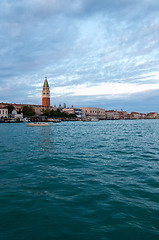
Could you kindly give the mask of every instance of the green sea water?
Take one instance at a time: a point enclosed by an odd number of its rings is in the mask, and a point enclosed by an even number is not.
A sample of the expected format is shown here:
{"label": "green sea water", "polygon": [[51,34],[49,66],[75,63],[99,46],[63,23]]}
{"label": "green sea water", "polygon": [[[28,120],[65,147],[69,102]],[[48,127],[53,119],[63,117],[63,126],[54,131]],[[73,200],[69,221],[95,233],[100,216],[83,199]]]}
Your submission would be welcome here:
{"label": "green sea water", "polygon": [[0,240],[55,240],[59,239],[106,240],[108,239],[113,240],[144,240],[148,239],[155,240],[159,240],[159,120],[124,120],[122,121],[78,122],[64,122],[52,125],[48,127],[27,127],[25,123],[7,124],[0,124]]}

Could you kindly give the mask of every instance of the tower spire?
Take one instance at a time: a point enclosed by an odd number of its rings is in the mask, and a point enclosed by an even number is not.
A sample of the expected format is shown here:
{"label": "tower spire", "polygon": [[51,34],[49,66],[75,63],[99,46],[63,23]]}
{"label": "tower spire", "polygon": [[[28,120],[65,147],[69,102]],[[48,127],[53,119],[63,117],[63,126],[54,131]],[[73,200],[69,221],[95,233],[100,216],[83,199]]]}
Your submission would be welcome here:
{"label": "tower spire", "polygon": [[45,78],[44,82],[43,87],[49,87],[48,81],[47,80],[47,76],[45,74]]}
{"label": "tower spire", "polygon": [[50,107],[50,94],[49,85],[47,80],[47,76],[45,74],[45,78],[43,86],[42,95],[42,106],[46,107]]}

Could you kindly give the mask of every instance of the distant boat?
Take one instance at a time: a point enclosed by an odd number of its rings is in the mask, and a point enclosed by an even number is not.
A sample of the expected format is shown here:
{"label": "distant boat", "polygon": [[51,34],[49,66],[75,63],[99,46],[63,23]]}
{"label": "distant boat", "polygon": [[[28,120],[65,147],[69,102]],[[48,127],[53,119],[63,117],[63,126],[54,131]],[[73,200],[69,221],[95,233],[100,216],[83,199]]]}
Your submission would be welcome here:
{"label": "distant boat", "polygon": [[91,121],[94,122],[98,122],[100,120],[97,118],[92,118]]}
{"label": "distant boat", "polygon": [[56,119],[48,118],[47,121],[50,122],[56,123],[60,123],[62,121],[60,119]]}
{"label": "distant boat", "polygon": [[11,123],[15,123],[15,119],[11,119],[10,122]]}
{"label": "distant boat", "polygon": [[98,122],[100,120],[97,118],[88,118],[90,119],[85,119],[82,121],[87,122]]}
{"label": "distant boat", "polygon": [[25,118],[24,117],[23,122],[31,122],[30,119]]}
{"label": "distant boat", "polygon": [[32,123],[34,122],[30,123],[26,123],[28,127],[29,126],[33,127],[36,126],[42,126],[42,127],[46,126],[50,126],[52,124],[50,123],[42,122],[38,122]]}

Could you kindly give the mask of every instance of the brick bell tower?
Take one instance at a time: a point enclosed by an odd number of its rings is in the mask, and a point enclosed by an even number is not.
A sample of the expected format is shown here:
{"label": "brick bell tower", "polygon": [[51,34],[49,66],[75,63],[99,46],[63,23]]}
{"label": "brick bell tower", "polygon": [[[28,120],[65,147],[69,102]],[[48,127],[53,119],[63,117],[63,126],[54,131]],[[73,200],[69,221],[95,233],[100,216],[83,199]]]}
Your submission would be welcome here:
{"label": "brick bell tower", "polygon": [[47,80],[47,76],[45,76],[45,80],[43,85],[42,96],[42,106],[44,107],[48,107],[49,109],[50,105],[50,94],[49,85]]}

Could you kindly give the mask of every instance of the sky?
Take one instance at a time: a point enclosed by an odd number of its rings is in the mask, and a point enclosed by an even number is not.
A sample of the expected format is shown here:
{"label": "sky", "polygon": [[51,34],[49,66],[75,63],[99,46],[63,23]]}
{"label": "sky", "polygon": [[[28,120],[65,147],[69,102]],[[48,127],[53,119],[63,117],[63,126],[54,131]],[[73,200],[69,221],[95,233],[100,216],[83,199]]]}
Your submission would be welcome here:
{"label": "sky", "polygon": [[51,98],[51,105],[57,105],[65,103],[68,107],[72,105],[75,107],[101,107],[107,110],[112,109],[143,112],[147,112],[154,111],[159,112],[159,0],[63,0],[1,0],[0,15],[0,102],[37,104],[41,104],[42,100],[42,87],[46,74],[50,86]]}

